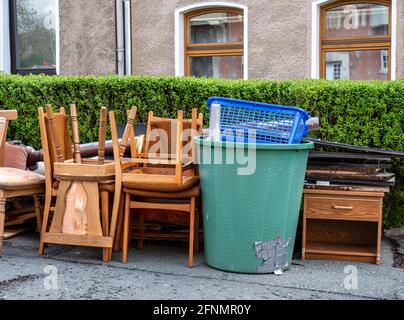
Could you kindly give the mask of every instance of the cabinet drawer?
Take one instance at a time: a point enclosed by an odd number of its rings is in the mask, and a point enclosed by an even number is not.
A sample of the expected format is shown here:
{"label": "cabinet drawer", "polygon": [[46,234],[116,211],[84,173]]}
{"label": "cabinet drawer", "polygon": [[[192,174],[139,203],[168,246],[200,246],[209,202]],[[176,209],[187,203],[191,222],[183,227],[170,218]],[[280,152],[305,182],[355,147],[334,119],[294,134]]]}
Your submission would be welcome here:
{"label": "cabinet drawer", "polygon": [[305,196],[306,216],[308,218],[337,219],[367,220],[378,221],[381,212],[382,198],[378,197],[357,197],[353,196],[315,195],[310,194]]}

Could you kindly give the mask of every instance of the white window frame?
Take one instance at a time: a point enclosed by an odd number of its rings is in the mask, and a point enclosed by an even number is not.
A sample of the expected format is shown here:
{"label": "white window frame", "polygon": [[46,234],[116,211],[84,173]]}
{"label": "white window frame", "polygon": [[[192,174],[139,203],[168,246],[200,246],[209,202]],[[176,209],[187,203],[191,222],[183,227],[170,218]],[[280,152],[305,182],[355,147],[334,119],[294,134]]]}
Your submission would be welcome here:
{"label": "white window frame", "polygon": [[[11,57],[10,38],[9,15],[9,0],[0,0],[0,71],[9,74],[11,71]],[[59,10],[59,0],[56,0],[56,64],[56,74],[59,75],[60,73],[60,33]]]}
{"label": "white window frame", "polygon": [[222,7],[231,8],[235,8],[243,10],[244,21],[243,38],[244,38],[243,45],[244,51],[243,58],[243,77],[246,81],[248,78],[248,8],[247,6],[229,2],[223,2],[214,1],[210,2],[203,2],[190,5],[180,8],[175,11],[175,76],[183,76],[185,75],[184,36],[184,15],[192,11],[208,8]]}
{"label": "white window frame", "polygon": [[[317,0],[312,3],[312,33],[311,56],[311,78],[316,79],[320,79],[320,13],[320,9],[323,5],[334,2],[339,0]],[[392,12],[392,16],[391,27],[392,31],[391,38],[391,80],[396,80],[397,62],[397,0],[392,0],[391,6]]]}
{"label": "white window frame", "polygon": [[8,0],[0,0],[0,71],[6,73],[10,73],[11,65],[10,47],[9,30],[9,17]]}

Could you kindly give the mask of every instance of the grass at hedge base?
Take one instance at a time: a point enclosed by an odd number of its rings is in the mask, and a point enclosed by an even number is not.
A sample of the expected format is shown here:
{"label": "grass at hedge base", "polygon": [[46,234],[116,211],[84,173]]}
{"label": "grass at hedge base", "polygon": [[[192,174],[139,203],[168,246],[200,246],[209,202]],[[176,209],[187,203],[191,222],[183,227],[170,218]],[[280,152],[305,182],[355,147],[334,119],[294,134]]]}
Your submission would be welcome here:
{"label": "grass at hedge base", "polygon": [[[300,80],[281,81],[263,80],[234,81],[214,79],[134,76],[68,77],[0,75],[0,109],[18,109],[19,117],[17,121],[12,122],[9,133],[13,138],[38,148],[41,146],[37,114],[37,108],[48,103],[58,107],[76,103],[80,119],[79,126],[81,142],[97,141],[98,132],[98,119],[100,107],[104,105],[117,112],[117,122],[124,122],[126,110],[132,105],[138,106],[138,121],[146,121],[148,111],[153,110],[156,116],[175,117],[178,109],[184,110],[186,116],[190,117],[191,108],[196,107],[207,115],[206,99],[211,96],[221,96],[286,105],[297,106],[306,110],[313,116],[320,116],[322,128],[314,133],[320,138],[344,143],[404,151],[404,81],[346,81]],[[389,227],[404,224],[404,161],[396,161],[395,168],[399,184],[388,197],[384,211],[385,215],[384,224]]]}

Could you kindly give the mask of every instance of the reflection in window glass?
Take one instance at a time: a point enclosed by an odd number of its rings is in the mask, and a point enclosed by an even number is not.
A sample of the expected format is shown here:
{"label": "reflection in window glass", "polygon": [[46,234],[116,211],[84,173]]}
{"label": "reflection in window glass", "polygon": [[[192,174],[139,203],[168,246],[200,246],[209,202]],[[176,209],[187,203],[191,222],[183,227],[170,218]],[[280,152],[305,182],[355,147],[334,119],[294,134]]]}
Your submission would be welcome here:
{"label": "reflection in window glass", "polygon": [[356,50],[358,51],[350,51],[342,52],[344,51],[328,52],[326,54],[326,79],[331,80],[345,79],[354,80],[388,80],[388,50],[366,50],[362,51]]}
{"label": "reflection in window glass", "polygon": [[209,13],[190,18],[190,44],[207,43],[243,42],[243,17],[241,14],[233,13]]}
{"label": "reflection in window glass", "polygon": [[378,36],[389,35],[389,7],[387,6],[376,4],[350,4],[333,8],[326,11],[324,31],[325,38],[344,38],[357,37]]}
{"label": "reflection in window glass", "polygon": [[199,56],[197,57],[190,57],[190,68],[189,72],[191,76],[200,77],[209,77],[231,79],[243,79],[243,56]]}
{"label": "reflection in window glass", "polygon": [[56,0],[16,0],[16,37],[15,41],[16,51],[16,69],[56,69]]}

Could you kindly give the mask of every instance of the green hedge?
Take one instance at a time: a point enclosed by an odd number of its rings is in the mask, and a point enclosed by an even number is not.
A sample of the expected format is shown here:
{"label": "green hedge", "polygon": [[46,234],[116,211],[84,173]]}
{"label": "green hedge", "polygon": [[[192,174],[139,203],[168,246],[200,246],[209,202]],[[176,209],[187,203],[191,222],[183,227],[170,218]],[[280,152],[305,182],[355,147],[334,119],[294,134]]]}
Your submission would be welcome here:
{"label": "green hedge", "polygon": [[[98,130],[97,120],[100,107],[104,105],[117,112],[118,121],[122,121],[126,110],[133,104],[139,107],[138,120],[146,121],[148,111],[153,110],[156,115],[175,117],[177,109],[183,109],[189,117],[191,107],[197,107],[207,115],[206,99],[214,95],[287,105],[296,105],[306,110],[313,116],[320,116],[322,128],[315,133],[319,138],[353,144],[404,151],[404,81],[379,82],[375,81],[321,81],[317,80],[279,81],[262,80],[236,81],[209,79],[134,76],[124,77],[111,76],[105,77],[80,77],[12,76],[0,75],[0,108],[19,110],[19,119],[11,124],[10,135],[14,138],[36,147],[40,147],[40,138],[37,117],[37,108],[48,103],[58,106],[67,106],[71,103],[77,103],[80,121],[80,133],[82,142],[96,141]],[[404,163],[397,160],[395,167],[400,183],[388,197],[385,212],[386,216],[385,225],[396,225],[404,223]]]}

